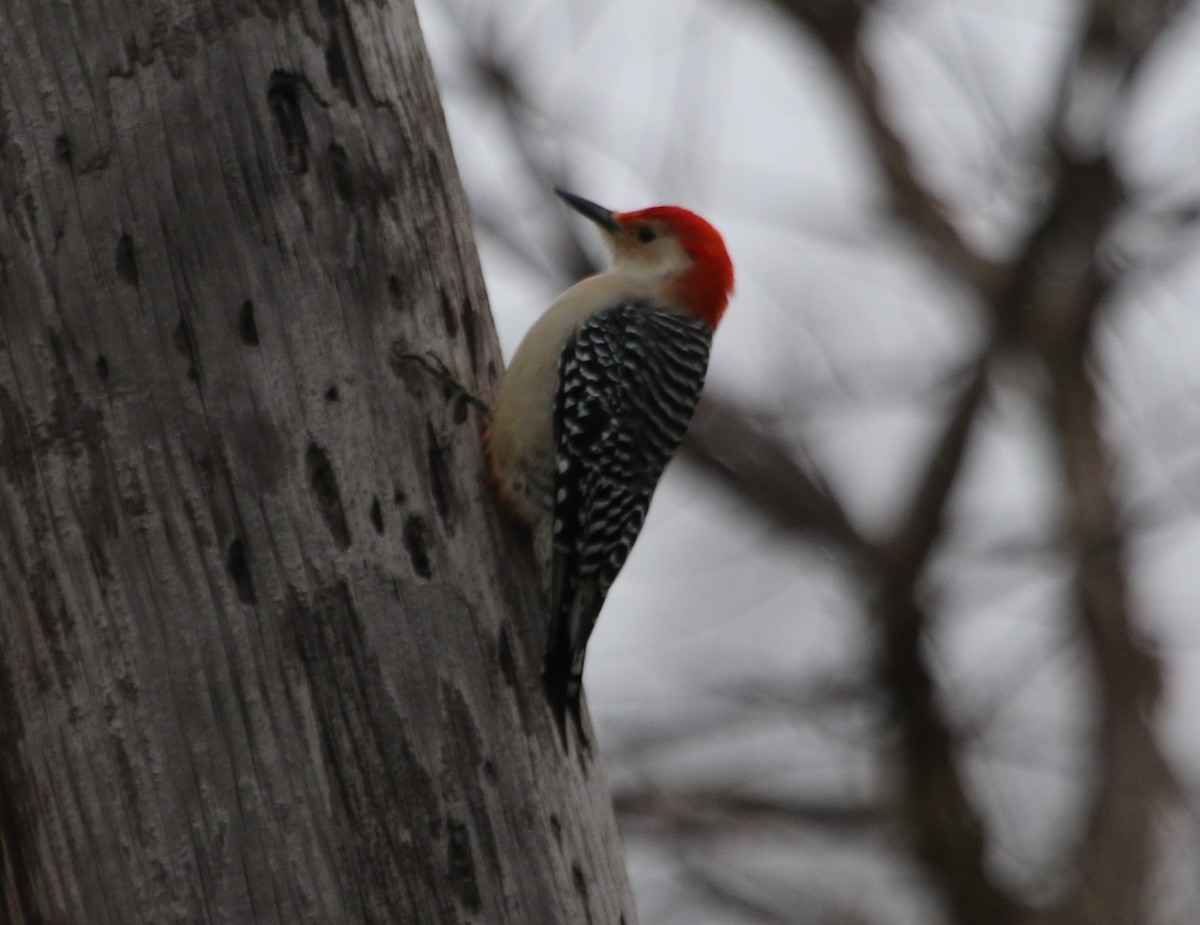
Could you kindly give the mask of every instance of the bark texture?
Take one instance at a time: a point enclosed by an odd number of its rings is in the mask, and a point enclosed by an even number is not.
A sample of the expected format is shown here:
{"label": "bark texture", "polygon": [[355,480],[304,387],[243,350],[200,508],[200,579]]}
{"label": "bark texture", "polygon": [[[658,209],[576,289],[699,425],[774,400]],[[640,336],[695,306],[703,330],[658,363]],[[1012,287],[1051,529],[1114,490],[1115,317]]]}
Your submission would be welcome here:
{"label": "bark texture", "polygon": [[531,556],[496,513],[482,473],[478,412],[419,364],[389,365],[390,351],[437,352],[459,380],[488,395],[500,364],[464,203],[410,0],[92,0],[0,2],[0,637],[0,920],[16,923],[635,923],[607,790],[591,758],[562,755],[537,681],[541,607]]}

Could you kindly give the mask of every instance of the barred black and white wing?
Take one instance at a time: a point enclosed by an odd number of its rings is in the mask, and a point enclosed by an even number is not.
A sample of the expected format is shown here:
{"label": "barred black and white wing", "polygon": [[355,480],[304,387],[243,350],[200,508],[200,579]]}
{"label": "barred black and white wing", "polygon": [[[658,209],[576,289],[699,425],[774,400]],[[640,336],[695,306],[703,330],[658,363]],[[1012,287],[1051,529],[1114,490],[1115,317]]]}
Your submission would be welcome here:
{"label": "barred black and white wing", "polygon": [[672,310],[641,304],[622,304],[598,313],[584,323],[562,351],[554,416],[556,464],[553,510],[552,579],[552,616],[543,676],[565,742],[565,711],[570,706],[578,727],[580,687],[586,645],[611,584],[624,564],[641,529],[656,485],[686,432],[701,391],[707,368],[712,332],[704,322]]}

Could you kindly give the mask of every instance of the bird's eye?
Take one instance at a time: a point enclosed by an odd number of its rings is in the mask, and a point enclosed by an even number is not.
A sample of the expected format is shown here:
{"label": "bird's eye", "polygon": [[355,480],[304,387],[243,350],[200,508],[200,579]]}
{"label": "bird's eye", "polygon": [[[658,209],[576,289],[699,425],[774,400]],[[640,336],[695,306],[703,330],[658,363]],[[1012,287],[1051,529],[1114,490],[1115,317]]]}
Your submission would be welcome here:
{"label": "bird's eye", "polygon": [[638,228],[637,233],[638,240],[644,243],[648,243],[656,239],[657,234],[653,228],[649,226],[643,225]]}

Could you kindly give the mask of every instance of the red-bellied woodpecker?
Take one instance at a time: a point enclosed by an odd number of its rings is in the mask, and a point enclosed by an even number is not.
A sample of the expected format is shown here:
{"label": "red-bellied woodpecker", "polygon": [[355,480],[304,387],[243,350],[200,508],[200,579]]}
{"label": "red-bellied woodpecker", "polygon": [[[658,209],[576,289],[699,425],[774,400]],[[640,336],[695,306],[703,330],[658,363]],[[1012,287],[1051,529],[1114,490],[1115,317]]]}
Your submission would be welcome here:
{"label": "red-bellied woodpecker", "polygon": [[712,335],[724,312],[733,284],[733,268],[720,234],[700,216],[676,206],[660,206],[618,214],[560,189],[557,195],[599,227],[614,258],[610,269],[572,285],[535,323],[514,354],[495,401],[487,441],[493,480],[506,504],[537,533],[550,532],[551,613],[543,679],[565,743],[565,712],[569,706],[579,729],[579,698],[586,645],[606,596],[640,532],[655,486],[687,430],[704,382]]}

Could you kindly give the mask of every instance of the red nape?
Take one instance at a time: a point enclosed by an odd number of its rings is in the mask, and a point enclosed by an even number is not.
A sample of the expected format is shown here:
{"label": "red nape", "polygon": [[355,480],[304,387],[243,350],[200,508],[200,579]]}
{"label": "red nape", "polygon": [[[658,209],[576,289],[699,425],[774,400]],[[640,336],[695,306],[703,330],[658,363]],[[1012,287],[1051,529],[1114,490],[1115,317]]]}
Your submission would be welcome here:
{"label": "red nape", "polygon": [[693,266],[675,285],[676,293],[685,306],[714,329],[722,318],[734,285],[734,269],[722,237],[710,223],[692,211],[677,206],[665,205],[621,214],[620,221],[655,220],[663,222],[673,228],[687,253],[692,257]]}

